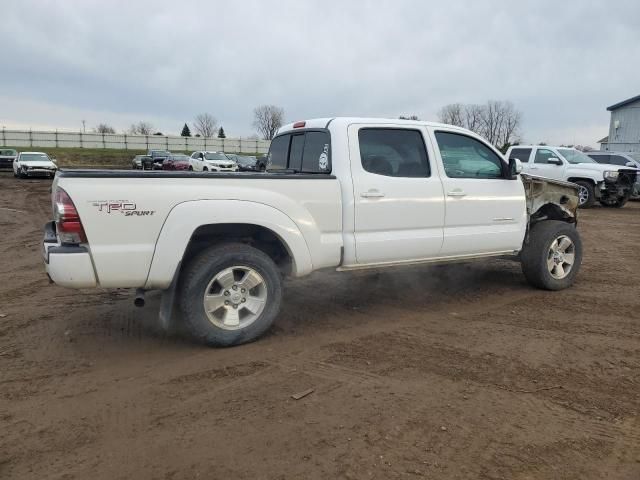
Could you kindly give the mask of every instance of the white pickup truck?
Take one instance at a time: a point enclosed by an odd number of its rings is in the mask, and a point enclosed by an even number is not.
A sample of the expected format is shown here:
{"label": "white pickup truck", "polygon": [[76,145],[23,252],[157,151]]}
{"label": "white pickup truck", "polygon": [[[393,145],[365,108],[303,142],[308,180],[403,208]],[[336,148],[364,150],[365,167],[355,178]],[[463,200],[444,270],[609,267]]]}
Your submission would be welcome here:
{"label": "white pickup truck", "polygon": [[300,277],[320,269],[350,270],[509,256],[521,262],[525,278],[536,287],[557,291],[571,285],[579,271],[583,247],[576,227],[578,198],[576,185],[518,174],[519,161],[506,162],[499,152],[477,135],[461,128],[428,122],[356,118],[326,118],[282,126],[270,147],[267,173],[219,173],[76,170],[60,171],[54,180],[52,195],[55,220],[46,225],[43,247],[47,273],[55,283],[72,288],[101,287],[138,288],[136,303],[143,304],[145,290],[164,290],[160,318],[180,318],[195,338],[210,345],[227,346],[254,340],[269,328],[280,309],[283,276]]}
{"label": "white pickup truck", "polygon": [[633,193],[638,170],[632,167],[609,164],[600,164],[585,154],[573,148],[541,145],[536,146],[519,145],[510,147],[506,153],[506,157],[521,160],[523,172],[542,177],[573,182],[579,186],[579,207],[592,207],[597,200],[605,207],[623,207]]}

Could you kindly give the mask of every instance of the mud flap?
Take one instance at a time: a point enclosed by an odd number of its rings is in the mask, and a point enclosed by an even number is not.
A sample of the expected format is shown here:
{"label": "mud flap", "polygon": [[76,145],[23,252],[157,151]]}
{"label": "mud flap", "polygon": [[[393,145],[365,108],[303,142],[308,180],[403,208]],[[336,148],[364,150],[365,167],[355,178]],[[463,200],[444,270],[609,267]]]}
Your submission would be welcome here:
{"label": "mud flap", "polygon": [[161,328],[166,332],[175,332],[177,329],[177,315],[178,317],[177,305],[175,300],[175,296],[180,270],[181,272],[181,261],[177,267],[172,281],[168,289],[163,290],[160,303],[159,318]]}

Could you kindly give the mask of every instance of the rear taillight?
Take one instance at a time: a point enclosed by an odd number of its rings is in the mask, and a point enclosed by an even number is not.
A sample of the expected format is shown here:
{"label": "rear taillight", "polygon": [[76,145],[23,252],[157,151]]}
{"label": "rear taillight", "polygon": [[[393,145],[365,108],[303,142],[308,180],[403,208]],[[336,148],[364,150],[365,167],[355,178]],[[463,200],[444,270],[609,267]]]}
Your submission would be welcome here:
{"label": "rear taillight", "polygon": [[55,219],[57,232],[62,244],[75,244],[86,243],[87,239],[77,210],[73,202],[65,190],[58,188],[55,194]]}

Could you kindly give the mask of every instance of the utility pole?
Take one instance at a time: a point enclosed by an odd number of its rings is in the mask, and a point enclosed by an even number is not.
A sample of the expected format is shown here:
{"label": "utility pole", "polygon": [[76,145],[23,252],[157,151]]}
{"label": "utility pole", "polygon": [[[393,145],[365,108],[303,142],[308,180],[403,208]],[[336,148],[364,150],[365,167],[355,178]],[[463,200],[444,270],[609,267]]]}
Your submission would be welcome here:
{"label": "utility pole", "polygon": [[83,129],[83,133],[86,133],[86,121],[84,120],[82,120]]}

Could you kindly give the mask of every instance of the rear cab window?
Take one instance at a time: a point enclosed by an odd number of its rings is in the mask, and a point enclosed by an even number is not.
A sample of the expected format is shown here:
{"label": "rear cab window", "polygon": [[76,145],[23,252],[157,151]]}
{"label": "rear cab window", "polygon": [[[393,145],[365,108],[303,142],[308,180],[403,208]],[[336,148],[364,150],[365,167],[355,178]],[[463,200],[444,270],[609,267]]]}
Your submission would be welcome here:
{"label": "rear cab window", "polygon": [[285,170],[300,173],[316,173],[327,174],[331,172],[330,134],[327,130],[304,130],[300,131],[290,132],[275,137],[272,141],[267,158],[267,170],[272,171]]}

